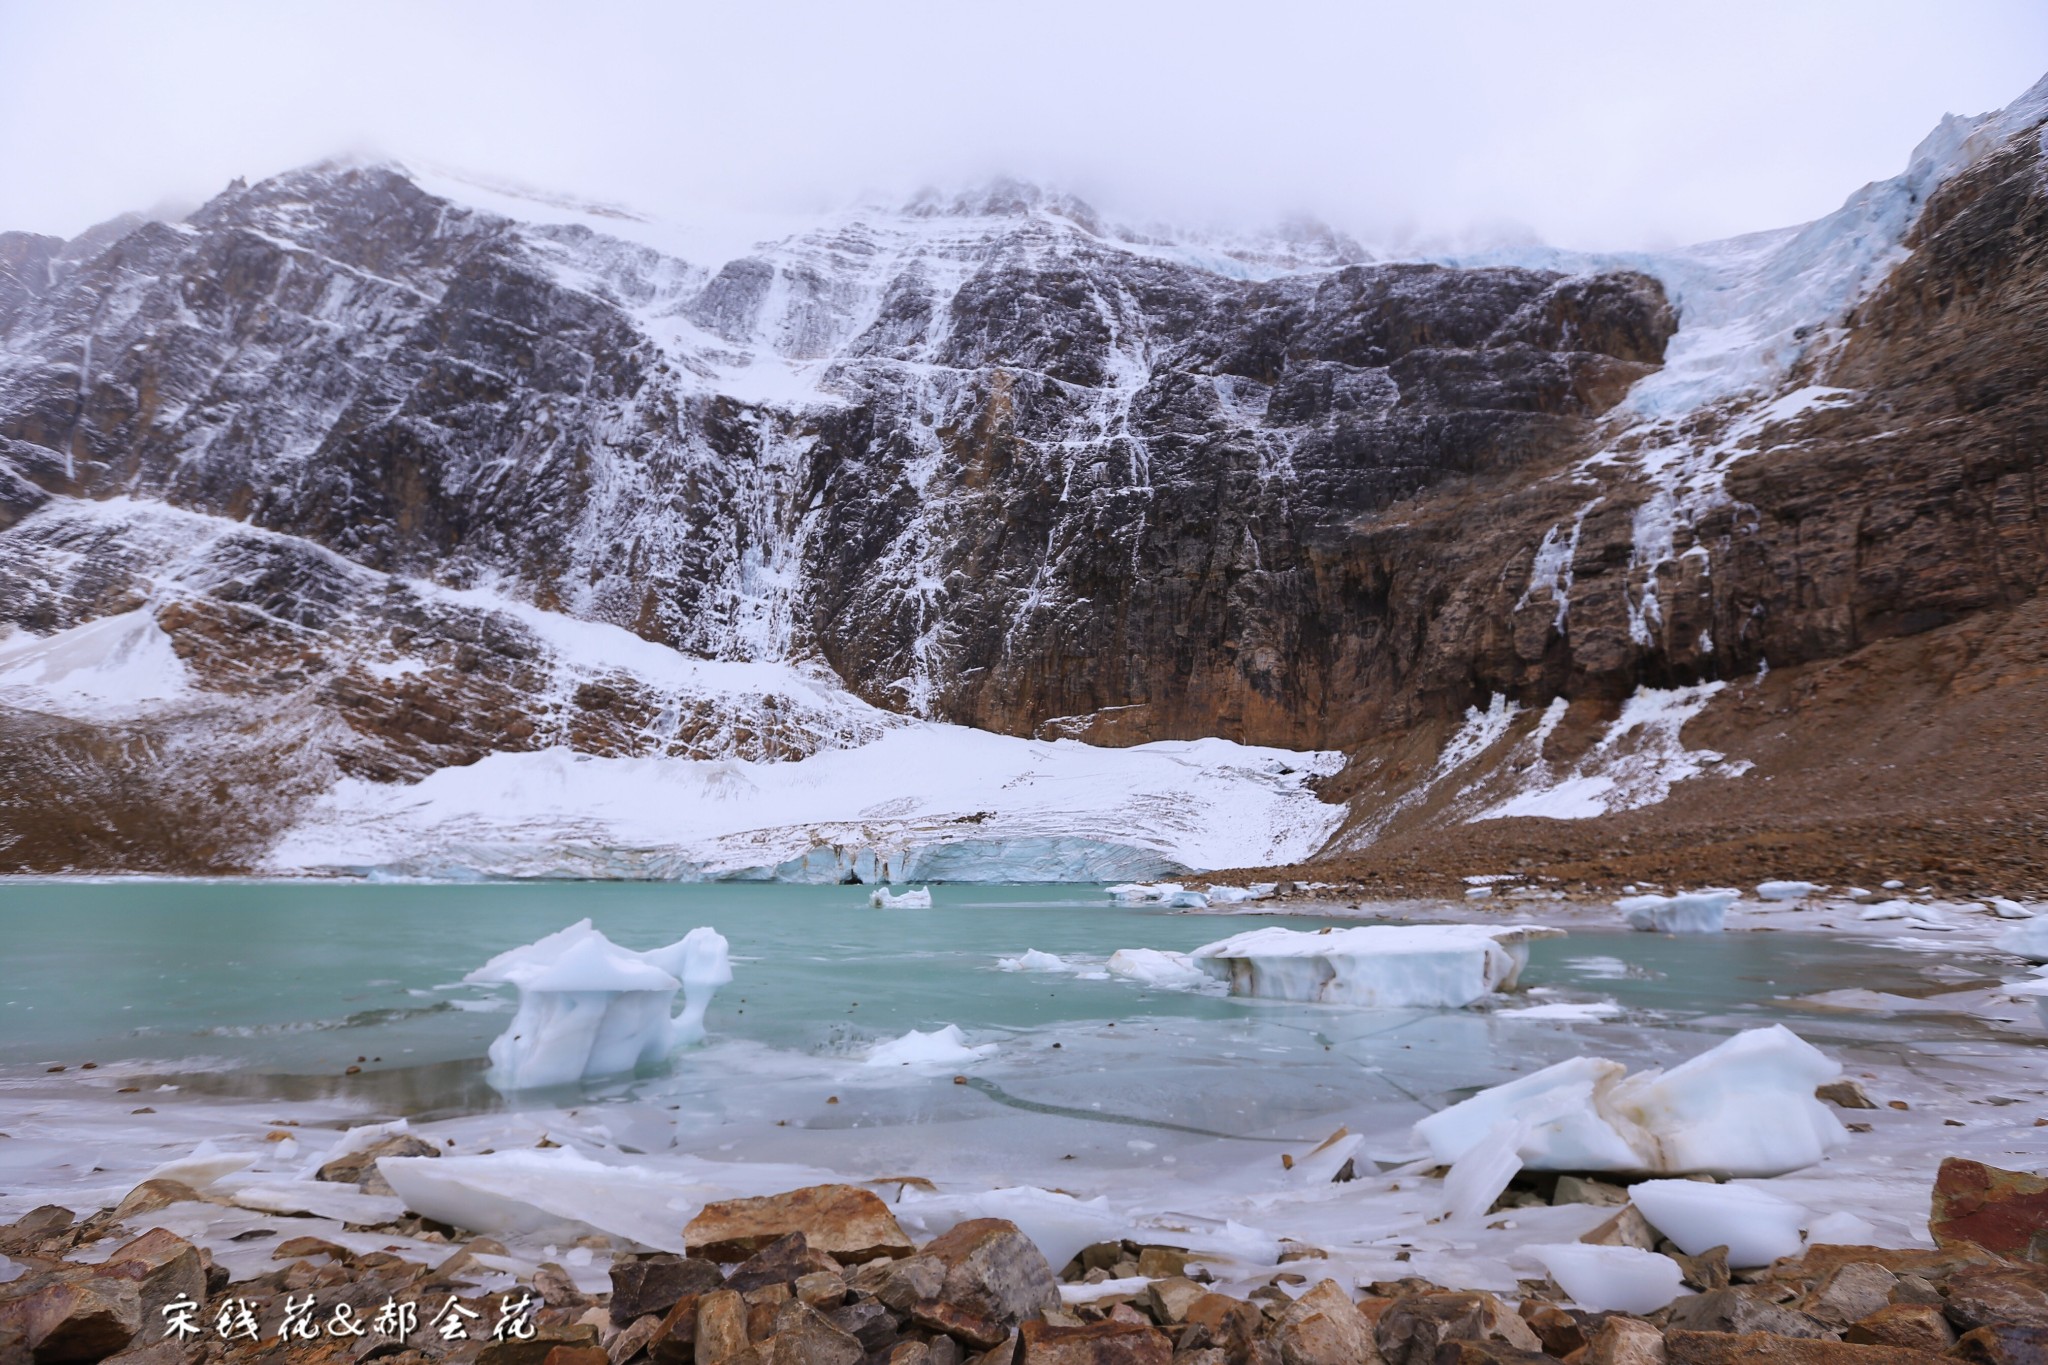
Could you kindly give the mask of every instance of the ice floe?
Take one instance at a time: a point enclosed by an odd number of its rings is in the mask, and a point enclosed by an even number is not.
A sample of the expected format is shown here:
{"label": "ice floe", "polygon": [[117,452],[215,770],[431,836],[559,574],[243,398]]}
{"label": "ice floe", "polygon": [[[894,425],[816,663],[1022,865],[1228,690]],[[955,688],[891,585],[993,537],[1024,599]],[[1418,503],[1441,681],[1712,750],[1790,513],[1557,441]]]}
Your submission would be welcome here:
{"label": "ice floe", "polygon": [[1502,1187],[1517,1169],[1764,1176],[1812,1166],[1846,1139],[1846,1131],[1813,1090],[1841,1073],[1840,1065],[1781,1025],[1746,1031],[1668,1071],[1648,1070],[1628,1076],[1623,1064],[1595,1057],[1576,1057],[1486,1090],[1415,1123],[1414,1131],[1438,1160],[1456,1167],[1472,1158],[1489,1165],[1515,1159],[1500,1178]]}
{"label": "ice floe", "polygon": [[1818,894],[1826,890],[1827,886],[1804,881],[1780,880],[1771,880],[1758,883],[1755,889],[1759,899],[1772,902],[1798,901]]}
{"label": "ice floe", "polygon": [[869,903],[872,908],[897,909],[932,909],[933,902],[930,890],[926,887],[912,888],[900,893],[893,893],[885,886],[878,886],[870,894]]}
{"label": "ice floe", "polygon": [[1377,1007],[1463,1007],[1494,991],[1513,989],[1527,960],[1529,939],[1563,933],[1540,926],[1425,925],[1330,928],[1312,932],[1273,928],[1255,930],[1202,946],[1189,955],[1191,964],[1228,983],[1233,995]]}
{"label": "ice floe", "polygon": [[1066,973],[1077,969],[1057,955],[1032,949],[1016,956],[1000,958],[997,963],[1001,970],[1016,972]]}
{"label": "ice floe", "polygon": [[1128,948],[1116,951],[1108,960],[1107,969],[1112,976],[1156,987],[1189,988],[1215,985],[1216,978],[1195,964],[1189,954],[1144,948]]}
{"label": "ice floe", "polygon": [[[463,979],[468,984],[511,984],[520,991],[516,1013],[505,1031],[490,1045],[490,1082],[503,1090],[529,1089],[628,1073],[660,1061],[678,1047],[703,1040],[703,1016],[718,988],[732,980],[727,941],[714,930],[700,927],[668,947],[640,953],[618,946],[585,919],[535,942],[497,955]],[[679,1017],[672,1013],[676,993],[684,994],[685,1008]]]}
{"label": "ice floe", "polygon": [[1711,889],[1697,892],[1683,892],[1670,896],[1647,894],[1622,899],[1615,904],[1632,928],[1641,931],[1679,934],[1717,933],[1722,931],[1727,910],[1740,899],[1740,892],[1728,889]]}

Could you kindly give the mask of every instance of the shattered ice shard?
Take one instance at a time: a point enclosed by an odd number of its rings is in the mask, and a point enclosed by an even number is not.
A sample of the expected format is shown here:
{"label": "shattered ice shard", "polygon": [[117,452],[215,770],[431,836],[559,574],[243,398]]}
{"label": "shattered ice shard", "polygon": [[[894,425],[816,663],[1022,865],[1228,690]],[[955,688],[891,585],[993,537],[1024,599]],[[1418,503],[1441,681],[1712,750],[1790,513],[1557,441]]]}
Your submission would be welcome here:
{"label": "shattered ice shard", "polygon": [[1679,1264],[1667,1256],[1630,1247],[1573,1243],[1532,1245],[1523,1250],[1539,1261],[1569,1298],[1581,1308],[1592,1312],[1649,1313],[1665,1307],[1684,1292]]}
{"label": "shattered ice shard", "polygon": [[870,894],[869,903],[872,908],[897,909],[901,908],[922,909],[932,908],[933,903],[930,891],[925,887],[910,888],[899,894],[892,894],[886,886],[878,886]]}
{"label": "shattered ice shard", "polygon": [[[586,919],[533,943],[501,953],[463,979],[470,984],[511,984],[519,989],[518,1008],[508,1028],[490,1045],[488,1081],[499,1090],[531,1089],[627,1073],[663,1059],[676,1048],[704,1039],[703,1017],[717,989],[732,980],[727,941],[713,929],[699,927],[668,947],[639,953],[616,945]],[[679,990],[685,1001],[681,1016],[671,1014]]]}
{"label": "shattered ice shard", "polygon": [[1688,1255],[1699,1255],[1717,1246],[1726,1246],[1729,1266],[1739,1268],[1764,1266],[1781,1257],[1796,1255],[1802,1248],[1800,1229],[1808,1219],[1808,1210],[1768,1192],[1746,1186],[1678,1180],[1656,1180],[1637,1183],[1630,1188],[1630,1198],[1645,1218]]}
{"label": "shattered ice shard", "polygon": [[2018,998],[2030,999],[2038,1014],[2043,1030],[2048,1030],[2048,977],[2029,981],[2009,984],[2003,988],[2008,993]]}
{"label": "shattered ice shard", "polygon": [[1770,1176],[1812,1165],[1847,1139],[1846,1130],[1814,1093],[1816,1087],[1841,1075],[1841,1066],[1780,1024],[1741,1033],[1668,1071],[1648,1070],[1629,1077],[1622,1063],[1578,1056],[1487,1090],[1417,1122],[1415,1132],[1439,1161],[1455,1166],[1469,1154],[1490,1156],[1489,1141],[1511,1132],[1519,1164],[1531,1169],[1636,1172],[1670,1175],[1704,1172],[1728,1176]]}
{"label": "shattered ice shard", "polygon": [[1685,892],[1669,897],[1649,894],[1626,898],[1615,903],[1635,930],[1672,934],[1721,932],[1726,910],[1740,898],[1740,892],[1728,889],[1713,889],[1699,892]]}
{"label": "shattered ice shard", "polygon": [[985,1059],[997,1051],[996,1044],[968,1045],[958,1025],[947,1024],[938,1029],[924,1032],[913,1029],[901,1037],[876,1045],[863,1062],[868,1066],[958,1065]]}
{"label": "shattered ice shard", "polygon": [[1111,956],[1107,964],[1109,975],[1146,985],[1167,988],[1188,988],[1211,984],[1215,978],[1194,964],[1189,954],[1160,950],[1139,948],[1119,950]]}
{"label": "shattered ice shard", "polygon": [[1258,929],[1200,947],[1188,956],[1193,965],[1228,983],[1233,995],[1378,1007],[1462,1007],[1494,991],[1513,989],[1527,960],[1529,939],[1562,935],[1562,930],[1524,924],[1495,927],[1468,925],[1376,926],[1303,932],[1279,928]]}

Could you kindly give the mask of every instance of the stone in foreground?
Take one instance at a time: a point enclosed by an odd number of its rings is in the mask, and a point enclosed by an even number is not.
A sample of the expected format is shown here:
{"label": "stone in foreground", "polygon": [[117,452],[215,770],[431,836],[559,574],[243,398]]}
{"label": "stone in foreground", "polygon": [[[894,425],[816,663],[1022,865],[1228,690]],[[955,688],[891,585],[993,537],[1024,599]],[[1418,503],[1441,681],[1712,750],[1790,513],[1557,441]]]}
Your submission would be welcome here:
{"label": "stone in foreground", "polygon": [[719,1201],[707,1205],[684,1229],[684,1242],[691,1256],[719,1262],[741,1261],[792,1232],[802,1232],[809,1247],[846,1266],[884,1257],[909,1257],[915,1248],[885,1204],[873,1192],[850,1185],[832,1184],[807,1187],[777,1195]]}

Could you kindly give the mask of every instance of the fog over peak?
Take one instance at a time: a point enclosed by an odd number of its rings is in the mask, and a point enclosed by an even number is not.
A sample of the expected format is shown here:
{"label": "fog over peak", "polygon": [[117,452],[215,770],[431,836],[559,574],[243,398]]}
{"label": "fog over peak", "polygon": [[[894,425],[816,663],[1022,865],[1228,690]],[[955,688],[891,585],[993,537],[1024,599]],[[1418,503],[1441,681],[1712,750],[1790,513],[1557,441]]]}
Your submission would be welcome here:
{"label": "fog over peak", "polygon": [[1009,7],[764,5],[739,10],[630,4],[586,10],[532,3],[370,3],[0,7],[0,45],[16,58],[0,96],[0,225],[65,234],[142,205],[202,202],[239,174],[253,180],[343,152],[438,167],[681,221],[816,213],[864,200],[903,204],[968,192],[1004,177],[1078,198],[1109,219],[1259,230],[1306,217],[1365,243],[1491,245],[1539,240],[1582,248],[1657,247],[1801,222],[1828,211],[1861,184],[1899,172],[1912,145],[1943,115],[2002,106],[2048,69],[2048,11],[2032,0],[1642,7],[1598,0],[1563,7],[1202,3]]}

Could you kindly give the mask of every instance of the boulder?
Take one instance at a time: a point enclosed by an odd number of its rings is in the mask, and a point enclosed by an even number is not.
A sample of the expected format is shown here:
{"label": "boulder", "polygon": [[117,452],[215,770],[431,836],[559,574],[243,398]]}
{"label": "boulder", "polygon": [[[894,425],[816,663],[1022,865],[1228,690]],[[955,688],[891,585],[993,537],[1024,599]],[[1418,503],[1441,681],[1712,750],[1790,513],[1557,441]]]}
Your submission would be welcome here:
{"label": "boulder", "polygon": [[322,1165],[316,1173],[315,1179],[329,1182],[359,1184],[369,1194],[390,1195],[394,1192],[374,1164],[384,1156],[438,1158],[442,1153],[439,1147],[408,1134],[394,1134],[367,1147],[344,1154]]}
{"label": "boulder", "polygon": [[846,1265],[856,1264],[883,1257],[908,1257],[915,1248],[885,1204],[872,1192],[855,1186],[834,1184],[808,1187],[775,1195],[709,1203],[684,1229],[685,1245],[691,1255],[722,1262],[744,1259],[790,1233],[802,1233],[811,1247]]}
{"label": "boulder", "polygon": [[1878,1107],[1855,1079],[1841,1078],[1816,1087],[1815,1097],[1843,1109],[1872,1110]]}
{"label": "boulder", "polygon": [[1871,1262],[1851,1262],[1831,1270],[1801,1305],[1802,1309],[1823,1323],[1839,1328],[1863,1318],[1889,1304],[1899,1278],[1889,1269]]}
{"label": "boulder", "polygon": [[0,1334],[16,1330],[38,1365],[50,1362],[98,1361],[127,1346],[142,1327],[139,1287],[134,1281],[113,1277],[86,1276],[47,1284],[18,1298],[0,1304]]}
{"label": "boulder", "polygon": [[916,1259],[936,1262],[944,1272],[937,1299],[1009,1326],[1059,1306],[1059,1291],[1050,1266],[1038,1247],[1010,1221],[984,1218],[964,1221],[927,1244]]}
{"label": "boulder", "polygon": [[1933,1188],[1930,1230],[1938,1246],[1945,1248],[1969,1243],[2000,1255],[2048,1264],[2048,1177],[2013,1171],[1954,1157],[1942,1161]]}
{"label": "boulder", "polygon": [[1146,1289],[1143,1298],[1155,1321],[1163,1324],[1183,1322],[1187,1308],[1207,1294],[1206,1288],[1182,1276],[1154,1280]]}
{"label": "boulder", "polygon": [[1948,1354],[1950,1358],[1986,1365],[2039,1365],[2048,1360],[2048,1329],[2007,1325],[1979,1327],[1964,1335]]}
{"label": "boulder", "polygon": [[1657,1231],[1632,1203],[1622,1207],[1612,1216],[1579,1239],[1583,1243],[1594,1245],[1623,1246],[1646,1251],[1655,1251],[1659,1240]]}
{"label": "boulder", "polygon": [[1677,1300],[1670,1310],[1669,1323],[1672,1327],[1713,1334],[1765,1334],[1794,1338],[1820,1338],[1832,1336],[1832,1329],[1815,1317],[1774,1301],[1771,1290],[1759,1285],[1737,1285]]}
{"label": "boulder", "polygon": [[1333,1280],[1321,1280],[1281,1312],[1271,1336],[1284,1365],[1365,1365],[1379,1361],[1373,1325],[1360,1313],[1348,1294]]}
{"label": "boulder", "polygon": [[1956,1335],[1940,1308],[1932,1304],[1904,1302],[1886,1304],[1849,1325],[1844,1333],[1844,1340],[1855,1344],[1890,1345],[1938,1353],[1948,1350],[1955,1342]]}
{"label": "boulder", "polygon": [[1772,1365],[1935,1365],[1946,1358],[1931,1353],[1892,1346],[1852,1344],[1830,1339],[1779,1336],[1767,1333],[1735,1334],[1674,1329],[1665,1333],[1665,1359],[1668,1365],[1754,1365],[1759,1361]]}
{"label": "boulder", "polygon": [[1448,1341],[1498,1342],[1527,1352],[1540,1352],[1542,1343],[1530,1327],[1491,1293],[1445,1291],[1410,1295],[1399,1298],[1380,1315],[1375,1328],[1375,1344],[1387,1365],[1433,1365],[1439,1348]]}
{"label": "boulder", "polygon": [[1562,1358],[1586,1344],[1585,1332],[1579,1317],[1550,1303],[1529,1299],[1521,1305],[1521,1315],[1538,1338],[1546,1354]]}
{"label": "boulder", "polygon": [[729,1289],[711,1291],[698,1299],[693,1337],[693,1365],[718,1365],[745,1350],[749,1343],[746,1324],[747,1306],[739,1293]]}
{"label": "boulder", "polygon": [[1954,1272],[1946,1281],[1945,1313],[1961,1333],[1996,1324],[2048,1328],[2048,1271],[2028,1266],[1975,1266]]}
{"label": "boulder", "polygon": [[1665,1365],[1666,1358],[1663,1332],[1652,1324],[1632,1317],[1610,1315],[1588,1338],[1580,1365]]}
{"label": "boulder", "polygon": [[723,1286],[724,1276],[716,1262],[666,1253],[616,1256],[610,1269],[612,1296],[609,1308],[612,1325],[622,1327],[648,1314],[664,1315],[685,1296],[702,1294]]}
{"label": "boulder", "polygon": [[62,1234],[72,1226],[75,1216],[72,1210],[63,1206],[51,1204],[36,1207],[14,1223],[0,1228],[0,1251],[25,1251],[46,1240]]}
{"label": "boulder", "polygon": [[835,1261],[809,1247],[805,1233],[795,1232],[768,1243],[737,1266],[727,1279],[727,1287],[743,1293],[770,1285],[792,1285],[803,1276],[822,1271],[836,1272],[839,1268]]}
{"label": "boulder", "polygon": [[198,1248],[180,1236],[158,1227],[121,1246],[97,1268],[97,1275],[131,1281],[137,1286],[143,1335],[155,1337],[165,1323],[164,1307],[181,1297],[203,1307],[208,1297],[206,1265]]}
{"label": "boulder", "polygon": [[1022,1324],[1017,1365],[1171,1365],[1174,1353],[1167,1337],[1155,1328],[1144,1324],[1104,1321],[1075,1327],[1057,1326],[1033,1319]]}
{"label": "boulder", "polygon": [[854,1336],[835,1325],[813,1308],[793,1297],[777,1311],[770,1339],[763,1344],[767,1365],[859,1365],[865,1354],[863,1346]]}
{"label": "boulder", "polygon": [[181,1182],[166,1178],[156,1178],[143,1181],[131,1190],[115,1208],[113,1217],[116,1222],[125,1221],[137,1215],[156,1211],[175,1203],[197,1201],[202,1198],[194,1188]]}

